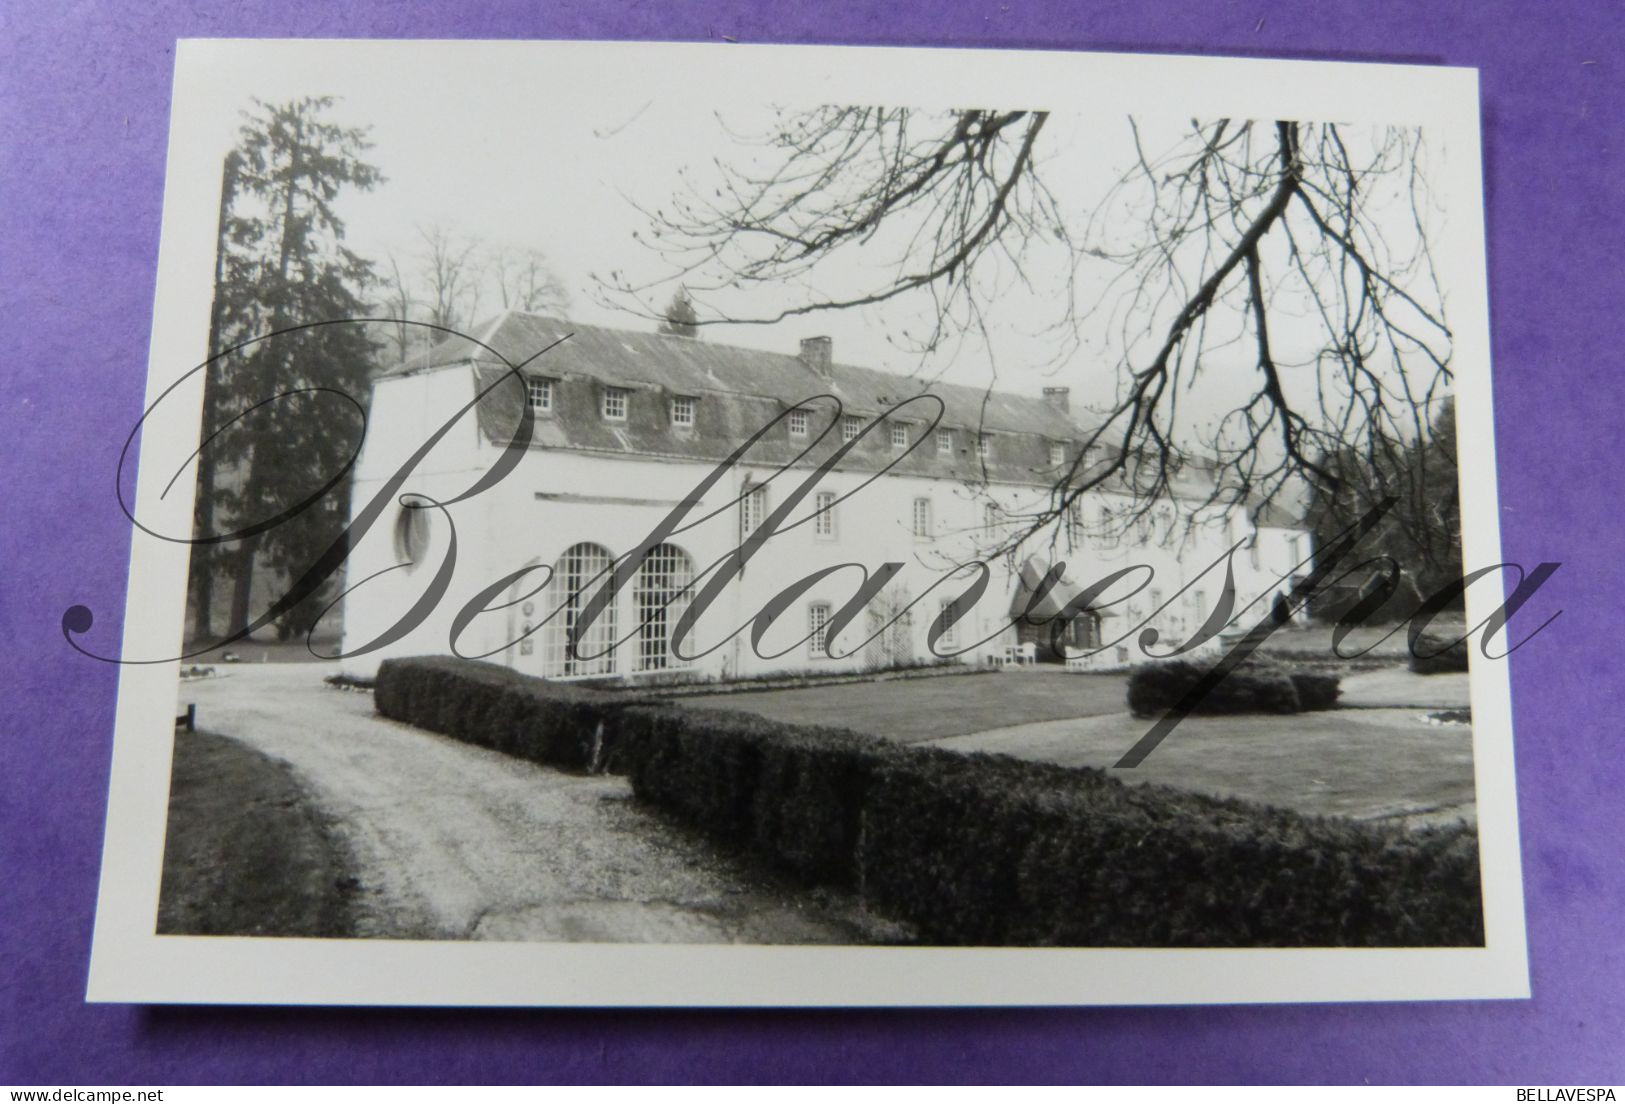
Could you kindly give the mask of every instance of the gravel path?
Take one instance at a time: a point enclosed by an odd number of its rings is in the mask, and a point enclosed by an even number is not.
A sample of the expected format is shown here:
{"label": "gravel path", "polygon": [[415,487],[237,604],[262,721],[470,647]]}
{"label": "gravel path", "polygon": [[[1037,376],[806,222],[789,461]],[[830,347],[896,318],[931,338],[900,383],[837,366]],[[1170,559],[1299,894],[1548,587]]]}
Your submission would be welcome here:
{"label": "gravel path", "polygon": [[234,738],[290,765],[347,845],[360,872],[358,935],[391,938],[623,942],[847,943],[899,938],[842,896],[797,890],[636,806],[625,778],[568,775],[386,720],[374,714],[371,694],[339,691],[323,684],[328,664],[246,664],[217,668],[219,676],[181,683],[178,701],[197,703],[199,728]]}

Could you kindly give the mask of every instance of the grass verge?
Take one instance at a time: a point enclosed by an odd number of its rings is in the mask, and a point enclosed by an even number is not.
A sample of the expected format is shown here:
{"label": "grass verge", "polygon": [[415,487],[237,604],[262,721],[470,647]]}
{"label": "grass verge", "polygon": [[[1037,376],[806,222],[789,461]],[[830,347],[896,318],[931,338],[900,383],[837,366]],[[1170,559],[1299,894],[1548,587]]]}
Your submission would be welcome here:
{"label": "grass verge", "polygon": [[176,732],[157,930],[159,934],[345,937],[354,934],[354,893],[358,885],[347,854],[288,766],[231,739],[207,733]]}

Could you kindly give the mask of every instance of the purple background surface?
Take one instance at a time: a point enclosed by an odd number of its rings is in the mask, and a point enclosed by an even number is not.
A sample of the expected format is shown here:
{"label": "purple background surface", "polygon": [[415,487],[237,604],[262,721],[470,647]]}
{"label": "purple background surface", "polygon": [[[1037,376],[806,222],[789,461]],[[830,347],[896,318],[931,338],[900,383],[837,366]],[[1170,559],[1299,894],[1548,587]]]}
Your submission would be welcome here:
{"label": "purple background surface", "polygon": [[[1181,3],[1173,4],[915,0],[799,6],[727,0],[655,5],[629,0],[401,5],[393,0],[260,0],[216,6],[167,0],[136,6],[8,1],[0,15],[0,320],[6,335],[0,367],[0,691],[0,818],[0,1083],[675,1081],[1475,1081],[1557,1083],[1625,1081],[1625,901],[1621,665],[1615,648],[1625,463],[1620,460],[1625,234],[1625,159],[1621,153],[1625,17],[1618,3]],[[1542,600],[1565,615],[1512,662],[1533,993],[1529,1002],[1128,1010],[662,1013],[150,1008],[83,1004],[115,701],[115,669],[77,656],[60,638],[61,611],[81,601],[98,614],[97,638],[117,639],[130,535],[112,492],[118,449],[140,411],[158,239],[174,38],[181,36],[518,37],[708,40],[727,35],[740,41],[1090,49],[1427,62],[1481,67],[1502,523],[1506,559],[1565,563]]]}

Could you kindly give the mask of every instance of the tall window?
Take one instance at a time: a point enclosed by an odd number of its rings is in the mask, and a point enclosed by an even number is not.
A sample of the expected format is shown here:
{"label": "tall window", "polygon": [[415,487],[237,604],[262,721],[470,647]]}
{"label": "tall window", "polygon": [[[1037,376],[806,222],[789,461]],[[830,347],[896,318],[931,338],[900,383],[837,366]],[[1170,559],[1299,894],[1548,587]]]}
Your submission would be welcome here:
{"label": "tall window", "polygon": [[1081,502],[1075,499],[1067,507],[1067,529],[1069,543],[1074,546],[1082,544],[1084,536],[1084,526],[1082,506]]}
{"label": "tall window", "polygon": [[946,429],[937,429],[935,436],[937,452],[943,455],[951,455],[953,451],[953,436],[951,431]]}
{"label": "tall window", "polygon": [[766,488],[763,484],[748,488],[740,500],[740,538],[743,543],[761,524],[765,517],[767,503]]}
{"label": "tall window", "polygon": [[984,528],[991,533],[999,529],[1001,521],[1001,511],[996,503],[990,502],[984,505]]}
{"label": "tall window", "polygon": [[602,415],[606,420],[622,421],[626,420],[627,414],[628,392],[623,388],[609,387],[604,390],[602,397]]}
{"label": "tall window", "polygon": [[991,439],[989,435],[985,434],[978,434],[976,442],[976,449],[978,457],[985,459],[989,457],[991,452]]}
{"label": "tall window", "polygon": [[890,425],[890,437],[891,445],[895,448],[906,448],[909,441],[908,427],[906,423],[893,421]]}
{"label": "tall window", "polygon": [[809,412],[801,409],[791,410],[788,416],[788,431],[791,436],[803,437],[808,435],[810,421]]}
{"label": "tall window", "polygon": [[824,539],[834,539],[836,532],[835,510],[836,494],[830,491],[820,491],[815,495],[816,511],[814,531],[816,537]]}
{"label": "tall window", "polygon": [[1115,550],[1121,545],[1121,523],[1113,514],[1111,507],[1105,503],[1101,503],[1098,509],[1098,522],[1099,544],[1103,550]]}
{"label": "tall window", "polygon": [[850,442],[857,439],[862,429],[863,423],[862,418],[855,416],[847,416],[843,418],[842,429],[843,442]]}
{"label": "tall window", "polygon": [[932,517],[931,502],[929,498],[920,497],[913,500],[912,527],[913,535],[917,538],[929,538],[932,534]]}
{"label": "tall window", "polygon": [[540,413],[550,413],[553,408],[553,382],[550,378],[528,377],[526,383],[528,405],[533,412]]}
{"label": "tall window", "polygon": [[939,617],[942,630],[938,638],[938,644],[951,647],[957,645],[958,637],[958,621],[960,616],[956,600],[943,600],[940,605]]}
{"label": "tall window", "polygon": [[615,602],[608,603],[578,637],[578,622],[593,596],[609,579],[611,558],[607,550],[597,544],[581,543],[569,548],[554,565],[554,573],[544,593],[545,611],[550,615],[543,631],[543,675],[551,677],[564,677],[614,674]]}
{"label": "tall window", "polygon": [[691,396],[677,396],[672,399],[671,408],[671,421],[674,426],[691,427],[695,424],[696,399]]}
{"label": "tall window", "polygon": [[813,658],[829,658],[828,651],[827,628],[831,610],[828,603],[817,602],[808,606],[809,635],[808,640],[809,656]]}
{"label": "tall window", "polygon": [[638,635],[637,670],[644,671],[674,668],[686,665],[670,651],[671,629],[681,617],[691,597],[690,589],[693,583],[693,568],[691,559],[683,550],[673,544],[663,543],[650,549],[639,566],[632,589],[638,618]]}
{"label": "tall window", "polygon": [[1156,539],[1159,544],[1166,546],[1172,541],[1177,518],[1173,507],[1168,505],[1158,506],[1155,515],[1155,525]]}

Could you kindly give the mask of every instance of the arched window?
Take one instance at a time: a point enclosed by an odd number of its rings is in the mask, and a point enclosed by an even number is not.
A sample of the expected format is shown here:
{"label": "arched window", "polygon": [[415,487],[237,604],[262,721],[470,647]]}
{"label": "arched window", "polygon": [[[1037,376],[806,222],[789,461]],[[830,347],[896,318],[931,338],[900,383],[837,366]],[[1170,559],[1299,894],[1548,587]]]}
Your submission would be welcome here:
{"label": "arched window", "polygon": [[543,632],[543,676],[564,677],[613,674],[615,670],[613,645],[616,638],[614,601],[609,602],[577,640],[577,624],[584,610],[602,587],[611,581],[611,556],[601,545],[581,543],[570,547],[556,563],[544,596],[544,616],[549,617]]}
{"label": "arched window", "polygon": [[684,666],[684,662],[670,652],[671,631],[688,605],[694,575],[692,562],[688,554],[675,545],[662,543],[647,551],[636,573],[633,591],[638,627],[637,671],[659,670]]}

